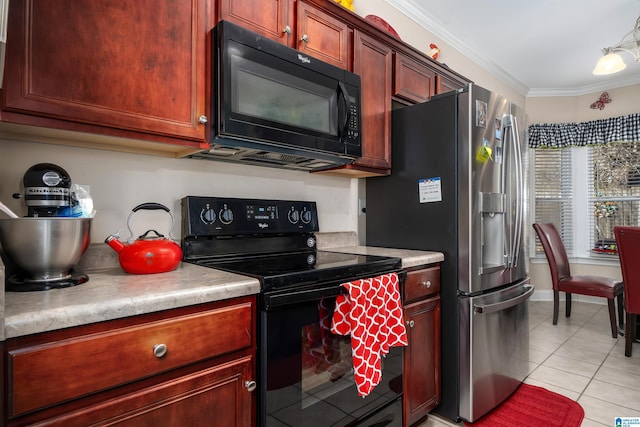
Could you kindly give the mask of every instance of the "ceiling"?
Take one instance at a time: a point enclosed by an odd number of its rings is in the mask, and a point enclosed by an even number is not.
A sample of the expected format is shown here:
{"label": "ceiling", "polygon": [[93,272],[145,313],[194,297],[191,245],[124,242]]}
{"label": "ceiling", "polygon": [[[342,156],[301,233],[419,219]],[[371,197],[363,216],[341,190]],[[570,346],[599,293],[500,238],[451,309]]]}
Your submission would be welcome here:
{"label": "ceiling", "polygon": [[[591,73],[598,59],[602,56],[601,48],[618,44],[628,32],[632,30],[640,13],[640,0],[537,0],[533,1],[505,0],[472,1],[462,0],[385,0],[391,5],[405,14],[439,38],[527,96],[572,96],[640,83],[640,62],[635,62],[632,56],[625,52],[620,53],[628,67],[623,71],[609,76],[596,76]],[[441,58],[446,64],[446,52],[441,52]]]}

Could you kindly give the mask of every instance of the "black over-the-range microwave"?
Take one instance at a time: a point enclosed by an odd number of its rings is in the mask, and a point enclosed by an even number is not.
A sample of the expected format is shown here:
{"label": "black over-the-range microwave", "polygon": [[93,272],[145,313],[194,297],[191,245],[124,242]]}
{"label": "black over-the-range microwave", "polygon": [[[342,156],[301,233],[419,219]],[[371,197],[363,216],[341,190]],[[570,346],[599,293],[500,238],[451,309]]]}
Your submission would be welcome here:
{"label": "black over-the-range microwave", "polygon": [[358,75],[331,65],[226,21],[220,21],[212,32],[212,96],[211,147],[209,151],[197,154],[192,157],[234,161],[258,165],[305,170],[317,170],[350,163],[361,155],[361,89]]}

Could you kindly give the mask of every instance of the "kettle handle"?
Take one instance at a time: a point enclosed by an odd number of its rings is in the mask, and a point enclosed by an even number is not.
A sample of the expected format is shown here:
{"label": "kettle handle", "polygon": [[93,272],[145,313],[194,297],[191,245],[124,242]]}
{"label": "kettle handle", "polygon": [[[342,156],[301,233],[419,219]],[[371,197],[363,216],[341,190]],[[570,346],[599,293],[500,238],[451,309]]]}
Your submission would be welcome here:
{"label": "kettle handle", "polygon": [[136,212],[140,210],[163,210],[167,212],[171,217],[171,221],[168,238],[173,241],[174,239],[171,233],[174,225],[174,217],[170,209],[164,205],[159,203],[149,202],[140,204],[133,208],[127,219],[127,227],[129,231],[130,235],[129,240],[133,240],[133,232],[130,226],[130,219],[132,215]]}
{"label": "kettle handle", "polygon": [[147,203],[143,203],[137,206],[132,209],[132,212],[136,212],[139,210],[163,210],[170,213],[170,209],[164,205],[163,205],[159,203],[149,202]]}

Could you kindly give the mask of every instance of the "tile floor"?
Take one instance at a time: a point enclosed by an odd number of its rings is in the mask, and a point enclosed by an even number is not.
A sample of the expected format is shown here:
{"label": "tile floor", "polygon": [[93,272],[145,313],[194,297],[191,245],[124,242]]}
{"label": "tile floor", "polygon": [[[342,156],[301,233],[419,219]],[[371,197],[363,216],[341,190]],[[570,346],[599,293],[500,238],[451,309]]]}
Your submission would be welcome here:
{"label": "tile floor", "polygon": [[[545,302],[530,303],[530,372],[525,382],[533,385],[540,386],[578,401],[586,411],[582,426],[589,427],[615,426],[614,417],[640,417],[640,344],[634,342],[632,357],[628,358],[624,356],[624,337],[611,338],[607,306],[582,302],[573,302],[571,318],[564,317],[564,302],[561,302],[558,325],[552,325],[552,302]],[[464,423],[456,424],[433,415],[418,426],[423,427],[459,426]]]}

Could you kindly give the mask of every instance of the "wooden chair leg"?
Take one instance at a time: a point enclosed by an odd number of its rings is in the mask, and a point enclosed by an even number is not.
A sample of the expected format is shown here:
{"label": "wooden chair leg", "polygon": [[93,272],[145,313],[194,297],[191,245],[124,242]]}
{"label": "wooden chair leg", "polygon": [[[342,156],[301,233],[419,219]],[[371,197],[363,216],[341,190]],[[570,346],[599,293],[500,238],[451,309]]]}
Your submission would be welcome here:
{"label": "wooden chair leg", "polygon": [[617,297],[618,313],[618,322],[621,326],[624,322],[624,293],[620,293]]}
{"label": "wooden chair leg", "polygon": [[617,338],[618,334],[617,333],[617,327],[615,311],[615,303],[613,298],[607,298],[608,306],[609,316],[611,327],[612,336],[613,338]]}
{"label": "wooden chair leg", "polygon": [[554,291],[554,298],[553,317],[553,325],[557,325],[558,320],[559,304],[559,291]]}
{"label": "wooden chair leg", "polygon": [[632,353],[632,344],[634,339],[634,335],[635,325],[632,323],[636,320],[633,314],[627,312],[625,320],[625,357],[631,357]]}
{"label": "wooden chair leg", "polygon": [[571,314],[571,293],[565,293],[566,299],[566,317],[569,318]]}

